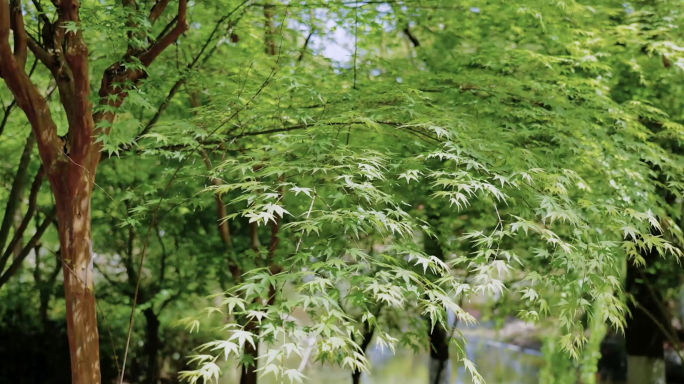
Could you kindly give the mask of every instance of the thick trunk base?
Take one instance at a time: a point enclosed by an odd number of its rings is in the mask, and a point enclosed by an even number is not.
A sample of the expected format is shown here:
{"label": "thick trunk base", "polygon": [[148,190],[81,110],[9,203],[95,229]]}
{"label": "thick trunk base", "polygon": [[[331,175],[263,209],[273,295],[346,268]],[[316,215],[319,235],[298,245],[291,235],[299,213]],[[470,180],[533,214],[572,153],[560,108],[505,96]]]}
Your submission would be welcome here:
{"label": "thick trunk base", "polygon": [[71,180],[67,187],[56,181],[58,175],[51,174],[51,182],[56,199],[62,268],[64,279],[64,289],[66,309],[66,317],[72,369],[72,384],[100,384],[101,380],[99,350],[99,338],[97,322],[96,304],[94,294],[92,249],[91,245],[90,198],[92,190],[87,175],[83,175],[75,180]]}

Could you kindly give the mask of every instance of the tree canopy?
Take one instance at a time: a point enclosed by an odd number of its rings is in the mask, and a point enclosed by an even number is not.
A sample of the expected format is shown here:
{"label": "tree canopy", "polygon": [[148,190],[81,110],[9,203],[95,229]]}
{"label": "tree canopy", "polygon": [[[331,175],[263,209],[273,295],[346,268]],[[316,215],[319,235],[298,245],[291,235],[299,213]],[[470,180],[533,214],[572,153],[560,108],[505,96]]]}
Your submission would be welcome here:
{"label": "tree canopy", "polygon": [[[219,358],[240,360],[244,384],[264,373],[295,382],[306,378],[301,369],[289,366],[292,358],[339,365],[355,373],[370,369],[364,352],[372,339],[384,347],[431,351],[436,327],[451,330],[455,322],[476,323],[463,303],[492,300],[500,320],[512,314],[527,322],[556,324],[554,339],[567,356],[588,363],[608,325],[621,332],[631,315],[625,290],[626,265],[654,268],[654,259],[672,268],[682,255],[681,206],[684,164],[679,147],[684,134],[680,104],[683,51],[679,2],[416,0],[399,1],[105,0],[0,0],[0,102],[4,111],[0,128],[0,205],[5,207],[0,235],[0,294],[4,318],[17,307],[48,331],[51,318],[66,320],[73,383],[94,383],[106,378],[159,381],[165,356],[175,353],[180,378],[193,383],[217,381],[223,367]],[[484,382],[457,335],[451,339],[474,383]],[[169,326],[178,321],[188,326],[186,332]],[[56,288],[60,267],[65,289]]]}

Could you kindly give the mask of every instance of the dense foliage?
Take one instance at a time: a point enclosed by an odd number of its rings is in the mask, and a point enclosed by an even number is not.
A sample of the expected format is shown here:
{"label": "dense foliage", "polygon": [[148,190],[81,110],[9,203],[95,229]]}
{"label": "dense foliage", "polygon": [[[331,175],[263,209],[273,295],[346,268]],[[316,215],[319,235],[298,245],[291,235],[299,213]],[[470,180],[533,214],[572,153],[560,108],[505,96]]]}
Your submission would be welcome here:
{"label": "dense foliage", "polygon": [[[80,36],[89,47],[90,73],[107,73],[115,62],[117,73],[142,73],[102,88],[118,90],[89,97],[94,113],[113,117],[97,121],[91,137],[102,153],[92,194],[92,277],[98,302],[102,375],[155,382],[169,371],[192,383],[219,380],[222,358],[241,361],[244,377],[258,373],[301,382],[306,361],[336,364],[356,373],[370,368],[365,353],[371,339],[386,348],[429,352],[435,326],[451,330],[454,322],[476,323],[463,303],[476,302],[493,308],[499,322],[514,314],[526,322],[556,325],[545,348],[550,368],[561,355],[557,370],[573,369],[567,359],[580,360],[583,382],[592,381],[606,324],[621,332],[629,314],[624,285],[626,263],[670,271],[682,254],[681,207],[684,167],[678,144],[683,136],[679,81],[684,67],[679,2],[465,1],[188,1],[187,27],[152,65],[144,58],[180,21],[182,0],[152,20],[158,1],[81,1],[80,21],[51,21],[60,14],[60,1],[0,1],[0,7],[21,9],[30,41],[47,46],[50,25]],[[43,173],[34,137],[9,88],[0,88],[4,112],[0,133],[2,203],[6,208],[0,236],[0,323],[29,334],[63,328],[65,294],[58,287],[61,256],[65,277],[72,272],[60,249],[53,194],[41,184]],[[37,57],[26,69],[37,89],[46,97],[59,137],[72,135],[74,123],[63,88]],[[464,352],[462,337],[453,337],[458,357],[476,383],[484,381]],[[539,378],[552,383],[558,371]],[[663,279],[663,291],[678,285]],[[655,265],[646,254],[661,256]],[[188,329],[170,327],[180,320]]]}

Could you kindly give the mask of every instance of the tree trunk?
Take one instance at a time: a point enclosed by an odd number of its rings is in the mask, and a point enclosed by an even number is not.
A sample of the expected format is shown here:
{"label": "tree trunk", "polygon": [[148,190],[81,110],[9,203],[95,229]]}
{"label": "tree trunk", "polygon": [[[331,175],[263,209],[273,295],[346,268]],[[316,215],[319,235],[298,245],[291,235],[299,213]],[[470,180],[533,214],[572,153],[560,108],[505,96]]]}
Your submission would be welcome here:
{"label": "tree trunk", "polygon": [[[63,26],[67,23],[80,24],[79,10],[82,4],[77,0],[54,1],[57,19],[52,24],[45,16],[42,21],[53,30],[41,45],[27,35],[20,1],[0,0],[0,75],[30,122],[38,147],[44,170],[49,179],[55,199],[63,267],[67,325],[72,369],[72,384],[100,384],[99,347],[95,301],[93,293],[93,272],[90,223],[91,197],[95,174],[103,144],[93,139],[101,133],[106,133],[114,119],[116,108],[120,107],[127,95],[130,88],[111,85],[127,83],[136,84],[146,76],[147,72],[138,68],[126,68],[123,61],[116,61],[104,72],[99,93],[101,103],[110,109],[93,114],[88,49],[81,29],[64,33]],[[35,57],[50,70],[59,90],[60,101],[66,115],[69,129],[64,138],[60,137],[46,100],[32,82],[25,69],[29,47]],[[179,0],[175,26],[144,49],[136,49],[130,46],[125,56],[125,61],[134,58],[145,67],[149,67],[158,56],[187,30],[187,0]],[[163,13],[170,1],[157,1],[149,12],[148,21],[151,26]],[[8,232],[4,218],[0,231],[0,243],[4,246]],[[10,31],[14,41],[14,48],[9,42]],[[13,263],[13,271],[18,268],[19,263]],[[96,123],[106,123],[96,129]]]}
{"label": "tree trunk", "polygon": [[352,373],[352,380],[353,384],[360,384],[361,371],[359,370],[354,370]]}
{"label": "tree trunk", "polygon": [[[244,355],[251,357],[251,364],[241,364],[241,371],[240,384],[257,384],[258,379],[257,372],[257,363],[256,359],[259,354],[259,343],[258,338],[255,338],[255,343],[254,347],[248,342],[245,344]],[[258,330],[256,326],[256,322],[252,320],[248,320],[244,330],[257,334]]]}
{"label": "tree trunk", "polygon": [[[627,292],[631,293],[638,304],[636,307],[630,303],[631,317],[627,317],[625,335],[627,358],[627,384],[665,384],[664,351],[664,336],[658,325],[654,321],[651,316],[655,317],[663,326],[667,326],[666,320],[661,309],[661,299],[655,289],[650,289],[645,283],[643,270],[634,265],[632,261],[628,261],[626,286]],[[659,256],[656,255],[643,255],[647,264],[651,262]]]}
{"label": "tree trunk", "polygon": [[72,167],[67,171],[54,166],[49,176],[56,202],[64,281],[67,327],[71,358],[72,384],[100,384],[99,343],[95,299],[93,291],[93,267],[91,237],[91,204],[92,182],[95,176],[94,167],[89,170],[80,165],[80,168]]}
{"label": "tree trunk", "polygon": [[146,382],[152,384],[158,383],[160,377],[160,373],[158,357],[160,345],[159,336],[159,327],[160,323],[158,317],[151,308],[148,308],[143,311],[146,321],[145,335],[146,339],[145,348],[144,348],[147,359]]}
{"label": "tree trunk", "polygon": [[[363,339],[359,345],[364,355],[366,355],[367,350],[373,337],[375,330],[374,328],[371,328],[368,322],[364,322],[363,325],[363,336],[362,334]],[[353,384],[359,384],[362,372],[361,370],[352,370],[352,378]],[[375,314],[376,319],[380,312],[381,307],[379,306]]]}
{"label": "tree trunk", "polygon": [[[451,376],[451,366],[449,358],[449,344],[450,334],[440,323],[432,324],[429,318],[426,320],[430,326],[429,333],[430,351],[429,374],[429,384],[450,384]],[[437,239],[424,235],[424,249],[426,254],[437,257],[440,260],[444,261],[444,253]],[[436,228],[439,226],[439,217],[432,211],[428,210],[427,215],[429,224]]]}
{"label": "tree trunk", "polygon": [[431,384],[450,384],[451,380],[451,366],[449,358],[449,335],[446,329],[441,324],[437,323],[430,332],[429,336],[430,342],[429,382]]}

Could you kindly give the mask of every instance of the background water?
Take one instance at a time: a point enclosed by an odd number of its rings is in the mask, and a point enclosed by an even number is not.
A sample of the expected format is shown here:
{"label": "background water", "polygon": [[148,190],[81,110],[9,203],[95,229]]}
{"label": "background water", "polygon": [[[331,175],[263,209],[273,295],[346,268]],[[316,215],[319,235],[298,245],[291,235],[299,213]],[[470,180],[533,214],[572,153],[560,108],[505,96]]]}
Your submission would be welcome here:
{"label": "background water", "polygon": [[[538,352],[530,350],[524,350],[514,346],[474,336],[469,336],[466,351],[469,359],[475,363],[480,373],[488,384],[538,384],[537,373],[542,364],[542,357]],[[361,384],[426,384],[428,379],[428,354],[415,355],[411,350],[397,350],[396,355],[387,350],[381,351],[375,344],[367,353],[372,365],[370,374],[362,373]],[[351,384],[351,372],[347,370],[327,365],[315,364],[305,369],[304,373],[309,379],[309,383],[334,384]],[[456,351],[452,350],[452,384],[472,384],[470,374],[464,370],[455,357]],[[281,382],[270,377],[264,377],[262,382],[272,384]],[[285,383],[290,383],[286,378]],[[233,383],[229,380],[225,383]]]}

